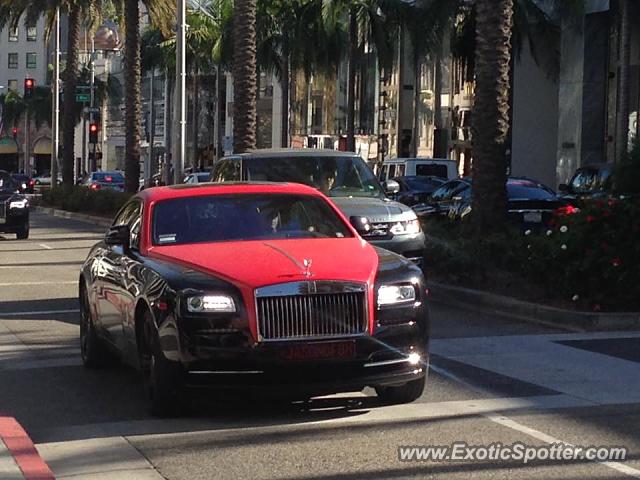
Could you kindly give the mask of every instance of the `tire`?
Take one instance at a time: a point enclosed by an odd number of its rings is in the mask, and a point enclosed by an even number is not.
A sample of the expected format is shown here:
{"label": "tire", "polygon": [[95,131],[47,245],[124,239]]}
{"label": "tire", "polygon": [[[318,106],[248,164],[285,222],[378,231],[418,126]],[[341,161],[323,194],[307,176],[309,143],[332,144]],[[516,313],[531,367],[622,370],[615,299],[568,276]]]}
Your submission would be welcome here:
{"label": "tire", "polygon": [[29,235],[29,225],[28,223],[24,225],[16,232],[16,236],[18,240],[24,240],[28,239]]}
{"label": "tire", "polygon": [[151,414],[158,417],[171,417],[180,416],[185,410],[184,374],[180,365],[166,359],[162,352],[156,328],[150,312],[146,311],[142,320],[141,335],[139,349],[140,364],[143,376],[145,389],[150,403],[149,405]]}
{"label": "tire", "polygon": [[83,365],[89,369],[100,369],[112,363],[113,359],[110,353],[104,343],[99,337],[96,331],[94,322],[89,303],[86,287],[82,286],[80,293],[80,310],[81,314],[80,325],[80,332],[81,354]]}
{"label": "tire", "polygon": [[403,404],[410,403],[418,399],[423,393],[426,381],[426,377],[424,377],[419,379],[411,381],[401,386],[377,387],[375,389],[378,396],[383,403],[391,405],[396,404]]}

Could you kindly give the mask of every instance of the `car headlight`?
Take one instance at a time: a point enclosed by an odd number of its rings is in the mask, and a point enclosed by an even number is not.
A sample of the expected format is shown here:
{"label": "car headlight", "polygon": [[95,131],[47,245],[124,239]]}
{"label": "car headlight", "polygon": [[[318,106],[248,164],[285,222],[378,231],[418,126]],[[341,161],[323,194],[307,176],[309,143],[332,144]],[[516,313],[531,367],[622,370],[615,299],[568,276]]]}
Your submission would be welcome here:
{"label": "car headlight", "polygon": [[216,312],[219,313],[231,313],[236,312],[236,307],[233,298],[225,295],[197,295],[188,297],[186,302],[188,311],[194,313]]}
{"label": "car headlight", "polygon": [[9,208],[12,209],[23,209],[27,207],[28,205],[28,201],[27,199],[23,199],[21,200],[11,201],[9,204]]}
{"label": "car headlight", "polygon": [[418,219],[406,221],[396,223],[392,226],[390,231],[395,235],[402,234],[418,234],[421,230],[420,223]]}
{"label": "car headlight", "polygon": [[384,285],[378,288],[378,297],[377,301],[378,307],[401,304],[412,303],[416,301],[416,291],[414,286],[409,284],[410,285]]}

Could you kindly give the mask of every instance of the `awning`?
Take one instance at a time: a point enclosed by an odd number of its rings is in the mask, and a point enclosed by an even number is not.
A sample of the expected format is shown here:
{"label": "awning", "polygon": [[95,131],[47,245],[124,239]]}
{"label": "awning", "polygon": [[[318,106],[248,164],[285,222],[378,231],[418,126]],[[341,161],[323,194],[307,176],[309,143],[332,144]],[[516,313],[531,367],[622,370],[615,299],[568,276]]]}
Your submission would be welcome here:
{"label": "awning", "polygon": [[18,147],[16,143],[13,138],[5,137],[0,139],[0,154],[18,154]]}
{"label": "awning", "polygon": [[33,151],[33,155],[50,155],[52,151],[52,146],[51,139],[46,137],[42,137],[44,138],[39,139],[34,146]]}

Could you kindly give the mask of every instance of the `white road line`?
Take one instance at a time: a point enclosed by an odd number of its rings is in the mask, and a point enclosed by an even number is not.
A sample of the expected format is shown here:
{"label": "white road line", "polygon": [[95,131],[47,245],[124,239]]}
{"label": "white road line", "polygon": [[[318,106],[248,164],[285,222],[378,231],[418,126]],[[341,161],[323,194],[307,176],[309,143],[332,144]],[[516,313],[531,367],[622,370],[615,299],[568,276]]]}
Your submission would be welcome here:
{"label": "white road line", "polygon": [[64,310],[53,310],[39,311],[17,312],[5,312],[7,313],[0,312],[0,318],[11,316],[20,316],[43,315],[65,314],[70,313],[78,313],[81,311],[78,309],[68,309]]}
{"label": "white road line", "polygon": [[[515,421],[505,416],[492,413],[481,413],[480,415],[495,423],[516,431],[520,432],[549,444],[561,443],[570,446],[574,446],[574,444],[552,436]],[[640,470],[628,466],[620,462],[592,460],[597,463],[630,477],[640,479]],[[486,393],[486,390],[482,389],[470,384],[442,367],[438,367],[432,364],[430,368],[435,372],[460,384],[474,391]]]}
{"label": "white road line", "polygon": [[43,248],[48,250],[52,250],[54,248],[52,247],[51,247],[43,243],[37,245]]}
{"label": "white road line", "polygon": [[75,285],[79,282],[75,281],[51,281],[47,282],[12,282],[0,283],[0,287],[23,286],[32,286],[55,285]]}

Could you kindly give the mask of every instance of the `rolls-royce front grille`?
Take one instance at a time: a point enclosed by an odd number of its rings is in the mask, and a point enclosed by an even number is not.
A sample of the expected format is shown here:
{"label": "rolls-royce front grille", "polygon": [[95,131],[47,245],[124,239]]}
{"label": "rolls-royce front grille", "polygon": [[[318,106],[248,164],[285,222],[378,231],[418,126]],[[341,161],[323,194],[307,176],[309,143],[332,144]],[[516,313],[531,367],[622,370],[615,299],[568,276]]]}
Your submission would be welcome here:
{"label": "rolls-royce front grille", "polygon": [[312,293],[292,295],[256,297],[259,334],[261,341],[278,340],[289,340],[352,336],[366,333],[368,324],[366,302],[366,290],[360,291],[350,291],[337,293]]}

